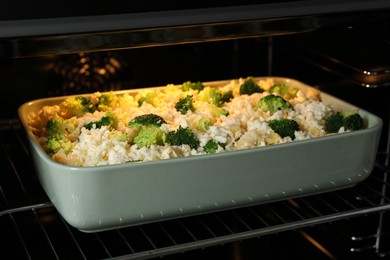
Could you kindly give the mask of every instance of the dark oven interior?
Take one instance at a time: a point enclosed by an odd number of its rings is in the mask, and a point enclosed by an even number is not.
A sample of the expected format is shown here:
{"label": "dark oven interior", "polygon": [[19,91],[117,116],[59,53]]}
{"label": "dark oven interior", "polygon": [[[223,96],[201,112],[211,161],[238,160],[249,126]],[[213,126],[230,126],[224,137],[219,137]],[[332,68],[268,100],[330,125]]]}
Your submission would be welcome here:
{"label": "dark oven interior", "polygon": [[[330,3],[320,10],[314,8],[317,1],[302,1],[307,6],[294,16],[288,10],[300,1],[280,1],[273,10],[285,10],[269,13],[276,17],[255,16],[249,12],[248,19],[221,23],[203,18],[207,22],[197,27],[172,25],[167,32],[163,26],[154,29],[84,32],[78,27],[73,34],[69,32],[47,35],[31,32],[23,36],[23,29],[2,37],[0,52],[0,68],[2,91],[0,105],[0,159],[2,167],[0,178],[0,235],[2,239],[1,256],[16,259],[142,259],[162,257],[168,259],[216,258],[225,259],[276,259],[296,256],[302,259],[365,259],[384,258],[390,254],[389,240],[390,208],[388,172],[389,150],[388,142],[390,69],[390,6],[378,0],[378,9],[366,6],[368,1],[361,1],[360,8],[344,3],[344,10],[335,10]],[[39,184],[26,139],[17,117],[17,108],[24,102],[43,97],[165,85],[187,81],[209,81],[247,76],[279,76],[295,78],[367,110],[381,117],[384,122],[375,168],[369,178],[352,188],[294,199],[142,225],[97,233],[83,233],[68,225],[56,211]],[[267,1],[247,1],[248,6],[267,6]],[[185,7],[172,5],[165,9],[180,9]],[[210,7],[224,9],[222,4]],[[100,16],[101,9],[92,12]],[[40,17],[26,17],[40,21]]]}

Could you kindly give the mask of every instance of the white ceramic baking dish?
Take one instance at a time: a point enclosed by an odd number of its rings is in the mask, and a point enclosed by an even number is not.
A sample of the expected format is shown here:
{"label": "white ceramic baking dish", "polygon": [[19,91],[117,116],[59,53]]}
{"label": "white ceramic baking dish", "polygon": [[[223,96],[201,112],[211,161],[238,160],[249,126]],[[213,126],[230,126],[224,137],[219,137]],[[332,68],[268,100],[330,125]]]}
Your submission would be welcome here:
{"label": "white ceramic baking dish", "polygon": [[[350,187],[355,185],[369,176],[373,169],[383,120],[360,108],[359,113],[364,118],[366,129],[301,141],[258,148],[201,156],[188,157],[138,163],[91,167],[71,167],[53,161],[36,141],[26,122],[26,117],[29,112],[36,111],[45,105],[52,105],[60,102],[67,97],[58,97],[31,101],[21,105],[18,111],[21,122],[27,133],[40,182],[55,207],[68,223],[84,232],[94,232],[168,219],[275,201]],[[359,108],[322,92],[320,96],[324,103],[331,104],[337,111],[348,111]],[[301,82],[287,78],[273,78],[275,82],[282,82],[307,92],[315,90]],[[228,81],[219,81],[204,84],[224,86]],[[137,89],[128,91],[136,93]]]}

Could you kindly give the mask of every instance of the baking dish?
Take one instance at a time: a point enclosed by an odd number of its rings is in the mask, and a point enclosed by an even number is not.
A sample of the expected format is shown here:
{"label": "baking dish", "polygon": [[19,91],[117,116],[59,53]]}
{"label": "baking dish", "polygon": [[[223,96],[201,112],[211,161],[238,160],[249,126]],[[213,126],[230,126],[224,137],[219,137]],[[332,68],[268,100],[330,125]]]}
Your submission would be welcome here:
{"label": "baking dish", "polygon": [[[71,167],[53,161],[37,142],[27,123],[27,114],[39,110],[42,106],[60,103],[66,96],[34,100],[21,105],[18,110],[19,117],[28,137],[38,176],[42,186],[55,207],[69,224],[85,232],[95,232],[156,221],[269,202],[350,187],[355,185],[369,176],[374,166],[382,125],[382,121],[379,117],[325,93],[320,93],[320,97],[325,104],[332,105],[335,110],[346,111],[358,109],[366,124],[366,128],[362,130],[282,144],[221,153],[138,163],[88,167]],[[272,77],[276,83],[284,83],[292,87],[296,87],[305,92],[319,91],[301,82],[290,78]],[[231,80],[204,83],[208,85],[223,86]],[[255,80],[271,78],[258,76]],[[140,90],[126,90],[135,93]]]}

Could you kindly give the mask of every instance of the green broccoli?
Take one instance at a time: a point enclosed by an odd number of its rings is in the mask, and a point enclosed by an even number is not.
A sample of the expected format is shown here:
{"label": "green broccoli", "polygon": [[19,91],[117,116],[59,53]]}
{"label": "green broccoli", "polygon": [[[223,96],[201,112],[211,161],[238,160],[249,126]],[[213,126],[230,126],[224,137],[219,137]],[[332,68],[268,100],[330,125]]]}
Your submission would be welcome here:
{"label": "green broccoli", "polygon": [[145,114],[138,116],[137,116],[131,120],[128,124],[129,126],[134,128],[135,129],[139,129],[145,126],[152,125],[160,127],[161,125],[166,123],[166,122],[161,116],[154,114],[150,113],[152,114]]}
{"label": "green broccoli", "polygon": [[59,133],[63,131],[64,130],[62,126],[63,120],[65,119],[58,117],[56,117],[49,120],[48,121],[46,127],[46,132],[51,135],[52,134]]}
{"label": "green broccoli", "polygon": [[298,88],[290,88],[286,95],[288,98],[293,98],[297,97],[297,94],[299,90]]}
{"label": "green broccoli", "polygon": [[286,100],[280,96],[274,95],[275,94],[270,94],[260,99],[257,104],[256,107],[264,111],[276,112],[277,110],[281,110],[285,109],[292,108],[292,105]]}
{"label": "green broccoli", "polygon": [[230,100],[234,97],[232,91],[222,92],[220,89],[216,88],[208,88],[202,91],[205,91],[202,93],[203,98],[202,99],[210,104],[212,104],[218,107],[220,107],[226,102],[230,102]]}
{"label": "green broccoli", "polygon": [[133,139],[133,143],[138,145],[138,147],[149,147],[152,145],[164,145],[168,140],[168,134],[165,132],[159,127],[155,125],[150,125],[143,127],[139,132],[137,136]]}
{"label": "green broccoli", "polygon": [[212,115],[216,117],[220,117],[221,115],[228,116],[229,114],[230,113],[226,110],[224,108],[215,106],[216,105],[209,104],[208,109],[211,113]]}
{"label": "green broccoli", "polygon": [[219,146],[225,147],[224,146],[224,144],[222,144],[211,139],[211,140],[208,141],[203,148],[205,152],[209,154],[213,154],[217,151]]}
{"label": "green broccoli", "polygon": [[215,153],[218,148],[218,144],[217,142],[213,140],[209,140],[203,148],[206,153],[211,154]]}
{"label": "green broccoli", "polygon": [[83,116],[86,112],[92,113],[95,111],[95,107],[90,100],[83,96],[76,96],[74,97],[70,97],[66,98],[62,103],[61,101],[60,107],[64,118],[69,118],[74,116],[79,117]]}
{"label": "green broccoli", "polygon": [[46,131],[48,135],[48,140],[47,138],[46,146],[49,152],[55,153],[62,149],[67,153],[69,153],[73,147],[72,141],[67,137],[71,132],[75,130],[75,125],[72,119],[65,119],[58,117],[56,117],[51,119],[47,122]]}
{"label": "green broccoli", "polygon": [[346,129],[349,130],[358,130],[363,129],[364,125],[364,121],[362,117],[357,113],[349,112],[351,113],[343,113],[344,117],[344,124]]}
{"label": "green broccoli", "polygon": [[111,104],[112,104],[116,97],[116,95],[112,93],[105,93],[107,94],[102,94],[99,98],[99,99],[95,106],[99,111],[107,111],[109,108]]}
{"label": "green broccoli", "polygon": [[138,131],[139,131],[136,137],[135,136],[132,142],[140,147],[149,147],[152,145],[162,145],[168,141],[168,134],[159,127],[166,122],[161,116],[154,114],[146,114],[137,116],[127,124],[131,127]]}
{"label": "green broccoli", "polygon": [[154,102],[156,101],[156,96],[157,96],[155,91],[144,91],[146,92],[141,94],[143,95],[138,99],[138,106],[141,107],[144,102],[150,104],[154,106]]}
{"label": "green broccoli", "polygon": [[46,131],[46,133],[49,135],[60,134],[65,134],[71,132],[75,129],[75,126],[71,119],[65,119],[58,117],[56,117],[51,119],[47,122]]}
{"label": "green broccoli", "polygon": [[57,153],[58,151],[63,150],[64,150],[65,153],[69,153],[72,149],[73,148],[73,144],[68,138],[65,134],[52,134],[47,140],[47,141],[46,145],[49,152]]}
{"label": "green broccoli", "polygon": [[221,99],[222,103],[226,103],[231,101],[234,98],[233,91],[228,91],[223,93],[222,92],[222,96]]}
{"label": "green broccoli", "polygon": [[299,131],[300,129],[299,125],[295,120],[289,119],[275,119],[268,121],[268,123],[269,127],[270,126],[272,130],[278,134],[283,138],[289,136],[293,141],[295,138],[295,131]]}
{"label": "green broccoli", "polygon": [[107,115],[105,116],[104,116],[100,119],[97,121],[92,121],[85,125],[86,129],[90,130],[93,128],[94,124],[96,129],[103,127],[101,126],[109,126],[114,123],[115,119],[113,116]]}
{"label": "green broccoli", "polygon": [[200,91],[204,89],[204,85],[200,82],[195,82],[187,81],[182,84],[182,90],[185,92],[189,91],[190,89],[195,90],[196,90]]}
{"label": "green broccoli", "polygon": [[290,98],[295,98],[299,89],[297,88],[289,88],[286,84],[282,83],[278,83],[271,86],[271,87],[268,91],[269,93],[273,93],[283,97]]}
{"label": "green broccoli", "polygon": [[195,109],[193,105],[193,100],[191,95],[187,95],[187,96],[179,100],[175,105],[176,110],[180,112],[180,113],[184,115],[187,114],[188,110],[194,111]]}
{"label": "green broccoli", "polygon": [[273,93],[277,94],[281,96],[284,96],[288,91],[288,86],[285,84],[281,83],[277,83],[272,86],[271,87],[268,91],[269,93]]}
{"label": "green broccoli", "polygon": [[194,120],[194,125],[193,123],[194,128],[198,130],[199,131],[206,132],[214,123],[214,122],[211,118],[207,117],[202,117],[195,121]]}
{"label": "green broccoli", "polygon": [[325,119],[325,131],[328,133],[336,133],[338,132],[340,128],[344,126],[344,119],[343,115],[339,112],[336,113],[329,116]]}
{"label": "green broccoli", "polygon": [[209,103],[219,107],[223,104],[221,100],[222,98],[222,93],[218,90],[220,89],[214,88],[208,88],[207,91],[205,90],[204,100]]}
{"label": "green broccoli", "polygon": [[240,87],[239,91],[240,95],[245,95],[243,94],[251,95],[255,93],[261,93],[265,91],[254,81],[253,77],[247,77],[243,84],[240,85]]}
{"label": "green broccoli", "polygon": [[123,133],[115,135],[115,138],[117,138],[117,140],[121,142],[132,143],[133,139],[131,135],[128,133]]}
{"label": "green broccoli", "polygon": [[325,131],[328,133],[336,133],[341,129],[339,128],[344,127],[346,131],[347,130],[358,130],[363,128],[364,126],[363,118],[357,113],[355,112],[337,112],[325,118]]}
{"label": "green broccoli", "polygon": [[199,139],[198,138],[190,128],[183,128],[182,126],[178,126],[180,127],[175,131],[173,131],[169,132],[169,143],[174,146],[179,146],[184,144],[188,145],[192,148],[195,149],[199,147],[200,143]]}

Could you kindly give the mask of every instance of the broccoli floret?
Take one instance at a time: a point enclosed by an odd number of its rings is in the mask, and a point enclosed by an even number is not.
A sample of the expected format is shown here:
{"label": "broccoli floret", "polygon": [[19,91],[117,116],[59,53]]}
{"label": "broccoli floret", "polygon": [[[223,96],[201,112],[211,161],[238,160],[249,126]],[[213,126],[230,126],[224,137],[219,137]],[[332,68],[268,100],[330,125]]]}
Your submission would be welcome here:
{"label": "broccoli floret", "polygon": [[83,116],[86,112],[92,113],[95,111],[95,107],[90,100],[83,96],[77,96],[75,97],[69,97],[64,100],[60,105],[61,111],[62,111],[65,118],[69,118],[74,116],[79,117]]}
{"label": "broccoli floret", "polygon": [[293,141],[295,138],[295,131],[299,131],[300,129],[299,125],[295,120],[287,119],[275,119],[268,121],[268,124],[272,129],[274,131],[278,134],[283,138],[289,136]]}
{"label": "broccoli floret", "polygon": [[221,115],[228,116],[229,114],[230,113],[226,110],[224,108],[215,106],[216,105],[209,104],[208,110],[209,110],[214,117],[220,117]]}
{"label": "broccoli floret", "polygon": [[97,110],[102,111],[107,111],[114,100],[115,100],[116,96],[115,94],[111,93],[106,93],[108,94],[103,94],[99,97],[99,101],[97,102],[95,106],[96,106]]}
{"label": "broccoli floret", "polygon": [[149,147],[152,145],[162,145],[167,142],[168,138],[168,134],[159,127],[166,122],[161,116],[154,114],[145,114],[136,117],[127,124],[138,131],[139,131],[137,135],[133,140],[134,144],[136,144],[140,147]]}
{"label": "broccoli floret", "polygon": [[363,129],[364,125],[364,121],[362,117],[357,113],[343,113],[344,117],[344,125],[347,130],[358,130]]}
{"label": "broccoli floret", "polygon": [[46,133],[48,134],[48,138],[46,144],[48,151],[55,153],[62,149],[67,153],[69,153],[73,147],[72,143],[68,136],[71,132],[75,130],[75,126],[71,119],[65,119],[58,117],[49,120],[46,127]]}
{"label": "broccoli floret", "polygon": [[299,90],[298,88],[291,88],[291,90],[290,88],[286,94],[286,97],[290,98],[294,98],[297,97],[297,94]]}
{"label": "broccoli floret", "polygon": [[146,97],[141,97],[138,101],[138,107],[141,107],[144,102],[146,101]]}
{"label": "broccoli floret", "polygon": [[187,95],[187,96],[179,100],[175,105],[176,110],[180,112],[180,113],[184,115],[187,114],[188,110],[194,111],[195,109],[193,105],[193,100],[191,95]]}
{"label": "broccoli floret", "polygon": [[251,95],[254,93],[261,93],[265,91],[254,81],[253,77],[247,77],[243,84],[240,85],[240,87],[239,91],[240,95],[245,95],[243,94]]}
{"label": "broccoli floret", "polygon": [[220,89],[214,88],[208,88],[208,90],[205,94],[205,98],[206,102],[207,102],[214,105],[219,107],[223,104],[222,99],[222,93],[218,90]]}
{"label": "broccoli floret", "polygon": [[325,119],[325,131],[328,133],[336,133],[341,129],[339,128],[344,127],[346,131],[347,130],[359,130],[363,128],[364,126],[363,118],[357,113],[355,112],[336,112]]}
{"label": "broccoli floret", "polygon": [[230,100],[234,97],[232,91],[222,92],[220,89],[216,88],[205,88],[207,89],[203,90],[202,96],[202,100],[210,104],[212,104],[218,107],[220,107],[226,102],[230,102]]}
{"label": "broccoli floret", "polygon": [[117,135],[114,137],[118,139],[117,140],[121,142],[132,143],[133,139],[131,135],[128,133],[122,133]]}
{"label": "broccoli floret", "polygon": [[195,128],[200,131],[205,132],[214,124],[214,120],[212,118],[206,117],[201,117],[195,121],[193,125],[194,127]]}
{"label": "broccoli floret", "polygon": [[264,111],[276,112],[277,110],[281,110],[285,109],[292,108],[292,105],[286,100],[280,96],[274,95],[275,94],[270,94],[260,99],[257,104],[256,107]]}
{"label": "broccoli floret", "polygon": [[209,140],[203,148],[205,152],[209,154],[213,154],[216,153],[217,150],[219,145],[215,140]]}
{"label": "broccoli floret", "polygon": [[192,132],[190,128],[184,128],[180,126],[179,127],[176,131],[173,131],[169,132],[169,142],[171,145],[178,146],[185,144],[190,146],[191,148],[195,149],[200,146],[200,142],[197,136]]}
{"label": "broccoli floret", "polygon": [[226,91],[228,92],[224,92],[222,95],[221,99],[222,103],[226,103],[231,101],[234,98],[233,91]]}
{"label": "broccoli floret", "polygon": [[46,128],[46,132],[51,135],[52,134],[59,133],[63,131],[62,125],[63,121],[63,119],[58,117],[54,118],[53,118],[49,120],[48,120]]}
{"label": "broccoli floret", "polygon": [[343,115],[339,112],[336,113],[331,115],[325,119],[325,131],[328,133],[336,133],[338,132],[340,128],[344,126],[344,119]]}
{"label": "broccoli floret", "polygon": [[71,120],[64,119],[59,117],[57,117],[50,119],[47,123],[46,129],[46,133],[49,135],[58,134],[65,134],[71,132],[75,129],[75,127]]}
{"label": "broccoli floret", "polygon": [[150,125],[143,127],[139,132],[137,136],[133,139],[133,143],[138,145],[138,147],[149,147],[152,145],[164,145],[168,140],[168,134],[165,132],[159,127],[155,125]]}
{"label": "broccoli floret", "polygon": [[273,93],[283,97],[290,98],[295,98],[299,89],[297,88],[292,88],[290,89],[286,84],[282,83],[276,83],[278,84],[274,84],[269,90],[269,93]]}
{"label": "broccoli floret", "polygon": [[154,91],[145,91],[142,95],[138,100],[138,106],[141,107],[144,102],[150,104],[154,106],[154,104],[156,97],[156,92]]}
{"label": "broccoli floret", "polygon": [[113,116],[107,115],[105,116],[104,116],[100,119],[97,121],[92,121],[90,122],[86,125],[84,126],[89,130],[91,130],[95,124],[95,128],[101,128],[103,126],[108,126],[114,123],[115,119]]}
{"label": "broccoli floret", "polygon": [[73,148],[73,144],[68,138],[65,134],[54,134],[49,137],[46,144],[48,151],[51,152],[56,153],[62,149],[65,153],[69,153],[72,149]]}
{"label": "broccoli floret", "polygon": [[129,126],[135,128],[133,129],[138,129],[143,127],[145,126],[154,125],[160,127],[161,125],[166,123],[166,122],[161,116],[154,114],[150,113],[152,114],[145,114],[138,116],[137,116],[128,123]]}
{"label": "broccoli floret", "polygon": [[[199,96],[199,100],[204,104],[207,106],[205,107],[214,117],[218,117],[222,115],[228,116],[228,111],[223,108],[222,106],[224,102],[224,93],[220,89],[216,88],[207,87],[201,92]],[[228,92],[230,91],[228,91],[225,96],[226,100],[229,99],[230,94]]]}
{"label": "broccoli floret", "polygon": [[204,89],[204,85],[200,82],[195,82],[187,81],[182,84],[182,90],[186,92],[190,90],[190,89],[195,90],[196,90],[200,91]]}
{"label": "broccoli floret", "polygon": [[288,91],[288,87],[287,85],[282,83],[277,83],[279,84],[275,84],[269,89],[269,93],[273,93],[277,94],[281,96],[284,96]]}

